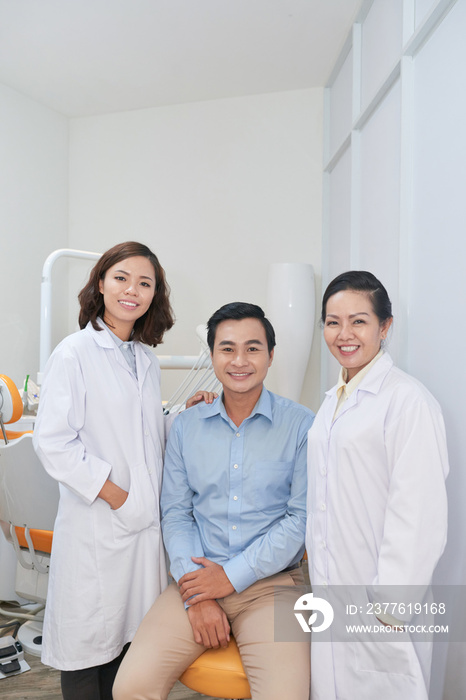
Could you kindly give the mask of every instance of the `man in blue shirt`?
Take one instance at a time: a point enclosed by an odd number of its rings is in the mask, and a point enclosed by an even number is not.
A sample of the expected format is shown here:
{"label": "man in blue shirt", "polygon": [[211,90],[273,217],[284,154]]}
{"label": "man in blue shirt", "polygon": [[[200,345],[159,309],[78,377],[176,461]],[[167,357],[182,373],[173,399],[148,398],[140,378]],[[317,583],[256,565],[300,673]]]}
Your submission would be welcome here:
{"label": "man in blue shirt", "polygon": [[174,582],[158,599],[145,618],[122,665],[114,687],[114,700],[137,698],[164,699],[179,676],[206,648],[227,646],[231,630],[235,636],[249,681],[253,700],[308,700],[310,681],[308,643],[274,642],[274,596],[277,587],[292,587],[304,583],[301,564],[303,554],[306,513],[306,457],[307,433],[314,419],[311,410],[267,391],[262,384],[274,357],[275,331],[259,306],[236,302],[222,307],[208,320],[208,340],[215,372],[223,387],[222,395],[211,404],[201,404],[179,415],[172,426],[166,452],[161,502],[163,534]]}

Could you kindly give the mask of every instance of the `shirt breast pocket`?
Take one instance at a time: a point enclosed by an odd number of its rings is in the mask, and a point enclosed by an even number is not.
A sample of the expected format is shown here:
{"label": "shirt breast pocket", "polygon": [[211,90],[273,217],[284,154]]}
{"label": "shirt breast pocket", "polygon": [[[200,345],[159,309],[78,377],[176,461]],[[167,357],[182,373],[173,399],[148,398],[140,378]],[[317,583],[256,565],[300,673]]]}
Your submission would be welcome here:
{"label": "shirt breast pocket", "polygon": [[289,499],[293,472],[293,462],[273,461],[260,461],[255,464],[253,481],[254,485],[254,505],[258,510],[269,513],[274,510],[283,512]]}

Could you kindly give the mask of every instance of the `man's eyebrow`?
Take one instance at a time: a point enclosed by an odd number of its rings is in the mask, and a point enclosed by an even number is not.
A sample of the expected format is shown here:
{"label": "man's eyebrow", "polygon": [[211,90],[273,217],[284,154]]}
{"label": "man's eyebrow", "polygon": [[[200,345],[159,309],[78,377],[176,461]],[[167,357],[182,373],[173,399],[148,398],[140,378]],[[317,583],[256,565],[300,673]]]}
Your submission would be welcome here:
{"label": "man's eyebrow", "polygon": [[[218,343],[219,346],[231,346],[236,345],[236,342],[232,340],[223,340]],[[263,341],[256,339],[252,339],[244,342],[245,345],[257,345],[255,344],[263,345]]]}

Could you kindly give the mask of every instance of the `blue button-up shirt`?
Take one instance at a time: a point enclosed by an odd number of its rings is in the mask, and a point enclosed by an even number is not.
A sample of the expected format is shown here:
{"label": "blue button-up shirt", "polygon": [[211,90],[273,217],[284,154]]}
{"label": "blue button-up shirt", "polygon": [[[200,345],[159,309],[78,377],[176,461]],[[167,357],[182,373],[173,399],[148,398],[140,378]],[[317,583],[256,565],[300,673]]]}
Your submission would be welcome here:
{"label": "blue button-up shirt", "polygon": [[307,408],[269,392],[264,388],[252,413],[238,428],[228,416],[221,396],[211,404],[200,404],[182,413],[175,419],[169,438],[166,451],[161,501],[163,534],[170,561],[172,575],[177,581],[187,572],[200,568],[191,561],[191,556],[203,556],[222,565],[235,590],[240,592],[258,580],[274,574],[298,562],[303,555],[306,512],[306,457],[307,433],[315,415]]}

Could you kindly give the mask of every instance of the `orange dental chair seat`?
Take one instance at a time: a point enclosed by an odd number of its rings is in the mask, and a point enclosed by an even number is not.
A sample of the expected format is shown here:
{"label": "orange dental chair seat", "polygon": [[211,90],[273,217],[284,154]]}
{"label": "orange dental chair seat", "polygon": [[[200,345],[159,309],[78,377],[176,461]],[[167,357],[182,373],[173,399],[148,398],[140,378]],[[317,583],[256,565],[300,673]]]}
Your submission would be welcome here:
{"label": "orange dental chair seat", "polygon": [[180,677],[180,681],[189,688],[197,692],[214,697],[235,700],[250,698],[251,693],[248,681],[242,664],[240,654],[235,639],[231,636],[228,648],[208,649],[191,664]]}

